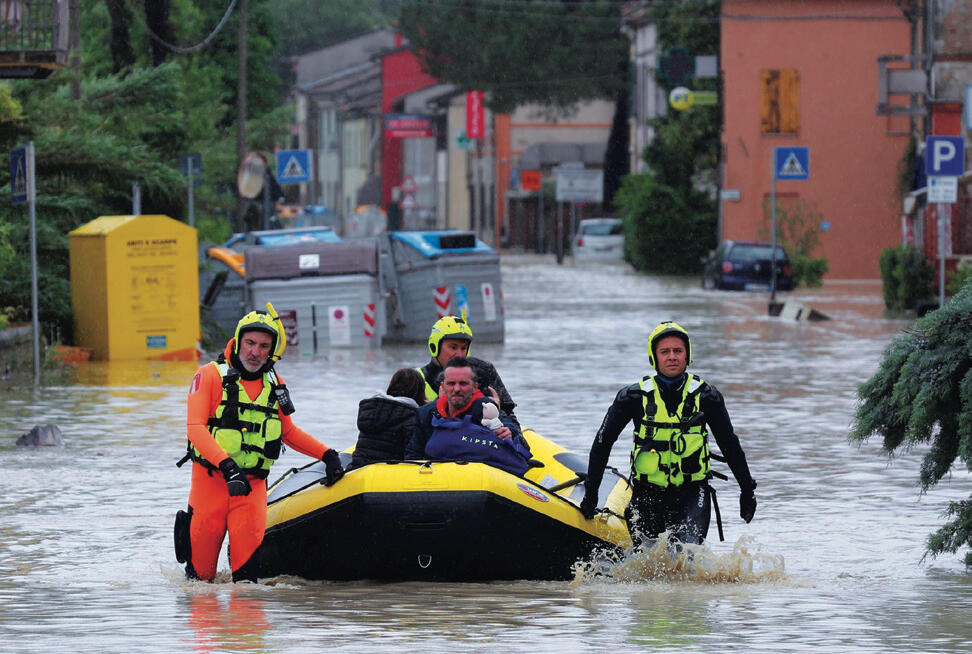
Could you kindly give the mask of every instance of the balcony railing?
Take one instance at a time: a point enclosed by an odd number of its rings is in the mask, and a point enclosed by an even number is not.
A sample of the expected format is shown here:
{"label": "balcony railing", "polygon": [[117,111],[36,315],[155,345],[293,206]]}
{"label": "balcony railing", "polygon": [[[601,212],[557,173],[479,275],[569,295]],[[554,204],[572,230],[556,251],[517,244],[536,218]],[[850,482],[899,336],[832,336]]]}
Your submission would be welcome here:
{"label": "balcony railing", "polygon": [[48,76],[52,70],[63,67],[66,63],[68,54],[69,0],[0,0],[0,77],[11,78],[40,78]]}

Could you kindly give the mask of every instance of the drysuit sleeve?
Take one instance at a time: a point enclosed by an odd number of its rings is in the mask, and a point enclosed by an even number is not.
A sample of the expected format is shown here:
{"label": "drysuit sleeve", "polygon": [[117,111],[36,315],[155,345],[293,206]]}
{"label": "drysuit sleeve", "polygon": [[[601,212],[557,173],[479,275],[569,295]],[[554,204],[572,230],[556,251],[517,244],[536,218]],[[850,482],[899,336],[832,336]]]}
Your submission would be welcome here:
{"label": "drysuit sleeve", "polygon": [[311,435],[293,423],[292,419],[288,416],[281,415],[282,427],[282,439],[288,446],[297,451],[313,458],[317,460],[321,460],[324,454],[329,448]]}
{"label": "drysuit sleeve", "polygon": [[589,457],[586,486],[595,489],[599,487],[613,446],[619,435],[626,425],[643,413],[642,395],[638,384],[633,384],[620,390],[604,417],[593,442]]}
{"label": "drysuit sleeve", "polygon": [[738,438],[734,431],[722,394],[714,387],[707,383],[705,387],[700,394],[700,407],[704,414],[706,423],[739,486],[743,490],[751,490],[754,486],[754,481],[749,469],[745,455]]}
{"label": "drysuit sleeve", "polygon": [[[290,415],[285,415],[278,406],[278,412],[281,422],[281,435],[284,443],[293,449],[320,461],[324,454],[329,448],[313,436],[296,425]],[[278,379],[281,384],[285,384],[284,380],[278,374]]]}
{"label": "drysuit sleeve", "polygon": [[214,415],[222,397],[222,380],[216,367],[207,364],[198,369],[192,381],[187,400],[187,437],[192,444],[206,460],[216,466],[228,456],[209,431],[208,420]]}

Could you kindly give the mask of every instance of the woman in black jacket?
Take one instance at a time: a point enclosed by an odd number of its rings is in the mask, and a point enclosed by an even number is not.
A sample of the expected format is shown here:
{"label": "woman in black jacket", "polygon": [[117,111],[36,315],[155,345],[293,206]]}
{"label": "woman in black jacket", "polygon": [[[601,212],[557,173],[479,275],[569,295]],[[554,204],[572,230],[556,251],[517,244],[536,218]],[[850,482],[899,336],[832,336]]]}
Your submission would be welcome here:
{"label": "woman in black jacket", "polygon": [[425,403],[425,382],[420,373],[413,368],[402,368],[395,372],[386,391],[360,401],[357,422],[359,434],[348,470],[376,462],[402,460],[415,425],[415,415],[418,407]]}

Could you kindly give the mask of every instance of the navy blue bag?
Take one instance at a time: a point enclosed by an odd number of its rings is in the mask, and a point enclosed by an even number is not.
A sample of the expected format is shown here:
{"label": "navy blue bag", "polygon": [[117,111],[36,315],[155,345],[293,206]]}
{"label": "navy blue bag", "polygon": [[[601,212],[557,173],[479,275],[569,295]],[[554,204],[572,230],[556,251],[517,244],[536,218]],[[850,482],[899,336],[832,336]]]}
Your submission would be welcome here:
{"label": "navy blue bag", "polygon": [[457,460],[486,463],[521,477],[530,466],[529,462],[532,456],[530,450],[516,439],[499,439],[493,431],[481,425],[473,423],[470,414],[462,418],[440,417],[432,415],[433,431],[425,450],[430,459]]}

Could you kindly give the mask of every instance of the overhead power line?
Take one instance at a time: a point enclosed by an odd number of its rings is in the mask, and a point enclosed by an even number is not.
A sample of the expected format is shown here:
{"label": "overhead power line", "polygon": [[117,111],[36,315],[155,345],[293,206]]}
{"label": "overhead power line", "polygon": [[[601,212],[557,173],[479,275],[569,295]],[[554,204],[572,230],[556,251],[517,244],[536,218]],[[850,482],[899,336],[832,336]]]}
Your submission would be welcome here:
{"label": "overhead power line", "polygon": [[205,39],[194,45],[186,47],[168,43],[153,32],[146,22],[145,27],[150,37],[158,43],[174,52],[181,53],[189,53],[197,51],[207,46],[215,37],[225,24],[236,5],[237,0],[232,0],[218,23],[209,35]]}

